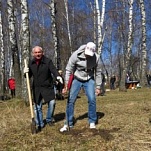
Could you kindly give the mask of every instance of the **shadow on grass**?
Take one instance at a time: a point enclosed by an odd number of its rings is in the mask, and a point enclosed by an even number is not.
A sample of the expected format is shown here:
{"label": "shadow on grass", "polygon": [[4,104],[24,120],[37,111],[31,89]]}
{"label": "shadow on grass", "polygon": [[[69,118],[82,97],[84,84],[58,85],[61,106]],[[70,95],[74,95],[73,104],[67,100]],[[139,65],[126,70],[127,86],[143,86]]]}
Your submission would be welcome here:
{"label": "shadow on grass", "polygon": [[54,116],[55,122],[57,122],[61,121],[65,119],[65,113],[58,113],[60,114],[55,114]]}
{"label": "shadow on grass", "polygon": [[[84,118],[88,118],[88,113],[86,113],[82,115],[75,119],[74,123],[75,123],[79,120],[83,120]],[[105,114],[101,112],[97,112],[97,119],[96,124],[98,124],[98,120],[104,117]]]}
{"label": "shadow on grass", "polygon": [[109,130],[101,129],[91,129],[84,127],[86,128],[80,129],[82,130],[76,129],[70,129],[70,131],[67,131],[61,134],[67,135],[71,135],[75,137],[78,137],[78,139],[82,139],[84,138],[85,140],[85,137],[89,138],[93,137],[92,138],[97,135],[99,135],[102,139],[106,141],[110,141],[114,139],[113,135],[109,134],[112,133],[114,133],[120,130],[120,128],[114,128]]}
{"label": "shadow on grass", "polygon": [[[55,114],[54,116],[55,122],[57,122],[61,121],[65,119],[65,113],[58,113],[60,114]],[[86,113],[82,115],[75,119],[74,117],[74,124],[79,120],[83,120],[84,118],[88,118],[88,113]],[[98,124],[98,120],[102,118],[104,115],[105,114],[101,112],[97,112],[97,120],[96,124]]]}
{"label": "shadow on grass", "polygon": [[[82,139],[84,138],[85,140],[85,137],[93,137],[97,135],[98,135],[103,139],[106,141],[110,141],[114,139],[113,135],[110,134],[113,133],[114,133],[120,130],[120,128],[107,129],[90,129],[86,127],[83,128],[79,130],[80,129],[76,129],[74,128],[70,129],[70,131],[63,132],[62,134],[67,135],[71,135],[75,137],[78,137],[78,139]],[[88,118],[88,113],[86,113],[82,115],[75,119],[75,123],[79,120],[83,120],[84,118]],[[98,119],[96,123],[97,125],[99,120],[99,119],[103,118],[105,114],[101,112],[97,112],[97,115]]]}

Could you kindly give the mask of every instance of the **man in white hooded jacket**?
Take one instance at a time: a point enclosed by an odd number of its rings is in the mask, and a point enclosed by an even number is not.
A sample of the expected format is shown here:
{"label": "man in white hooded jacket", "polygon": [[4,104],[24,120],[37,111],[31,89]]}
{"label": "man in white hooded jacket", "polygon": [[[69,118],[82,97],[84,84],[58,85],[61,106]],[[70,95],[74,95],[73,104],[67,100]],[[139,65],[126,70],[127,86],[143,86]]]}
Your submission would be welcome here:
{"label": "man in white hooded jacket", "polygon": [[93,42],[89,42],[85,45],[82,45],[79,49],[74,52],[73,53],[69,59],[68,63],[66,67],[65,82],[65,88],[63,89],[63,93],[67,93],[67,87],[69,80],[71,74],[74,74],[74,79],[72,82],[71,88],[69,92],[69,96],[67,101],[66,114],[66,121],[64,125],[60,130],[60,132],[68,131],[68,127],[73,127],[74,107],[75,101],[82,86],[84,90],[88,100],[88,121],[91,129],[96,128],[95,124],[97,120],[96,107],[96,95],[100,95],[100,87],[102,82],[101,73],[101,68],[100,57],[96,52],[96,46]]}

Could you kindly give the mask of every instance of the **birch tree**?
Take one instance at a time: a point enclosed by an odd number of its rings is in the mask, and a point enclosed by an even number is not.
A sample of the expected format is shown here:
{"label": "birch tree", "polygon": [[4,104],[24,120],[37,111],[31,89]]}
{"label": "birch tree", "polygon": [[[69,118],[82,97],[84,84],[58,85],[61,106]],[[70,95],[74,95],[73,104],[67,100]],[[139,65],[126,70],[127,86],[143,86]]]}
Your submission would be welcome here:
{"label": "birch tree", "polygon": [[102,12],[100,16],[100,11],[99,4],[98,0],[95,0],[96,7],[97,17],[98,31],[98,37],[97,35],[98,39],[98,54],[101,54],[101,52],[103,40],[102,32],[104,20],[105,9],[105,5],[106,1],[104,0],[102,0]]}
{"label": "birch tree", "polygon": [[55,61],[54,59],[55,65],[57,65],[58,70],[60,67],[59,68],[60,62],[60,55],[58,43],[57,31],[56,22],[55,14],[56,10],[56,5],[55,7],[56,4],[54,0],[51,0],[50,4],[51,18],[52,33],[52,34],[54,45],[55,56],[54,57]]}
{"label": "birch tree", "polygon": [[129,3],[130,8],[129,9],[129,29],[128,38],[128,42],[126,56],[126,69],[124,69],[128,72],[130,69],[129,70],[130,63],[130,59],[132,52],[132,39],[133,27],[132,29],[133,25],[133,21],[132,23],[133,19],[133,0],[130,0]]}
{"label": "birch tree", "polygon": [[66,15],[67,29],[69,41],[70,51],[70,55],[72,52],[72,47],[71,38],[70,27],[69,20],[68,7],[68,0],[64,0],[65,8]]}
{"label": "birch tree", "polygon": [[142,30],[142,39],[141,48],[142,52],[141,50],[142,55],[141,62],[141,70],[142,68],[141,73],[141,82],[142,86],[145,86],[146,76],[146,71],[147,73],[146,68],[147,65],[146,64],[147,57],[146,42],[146,14],[144,4],[144,0],[139,0],[141,13],[141,19],[142,17],[141,21],[142,27],[141,26]]}
{"label": "birch tree", "polygon": [[8,11],[8,15],[9,29],[10,45],[9,43],[12,54],[12,59],[13,63],[12,67],[13,69],[11,74],[10,72],[10,75],[14,75],[14,76],[16,80],[16,95],[17,97],[21,97],[21,79],[20,66],[19,57],[17,43],[16,35],[15,30],[15,16],[14,12],[15,14],[14,7],[14,1],[10,0],[8,0],[7,3]]}
{"label": "birch tree", "polygon": [[[2,25],[2,21],[1,10],[0,12],[0,74],[1,72],[0,76],[1,86],[0,85],[1,89],[0,89],[2,93],[3,96],[5,93],[5,60],[4,49],[3,38]],[[0,8],[1,6],[1,0],[0,2]]]}
{"label": "birch tree", "polygon": [[[30,38],[29,34],[30,36],[29,31],[29,19],[28,21],[29,16],[28,15],[27,0],[21,0],[21,39],[20,37],[21,41],[21,48],[22,60],[21,65],[22,63],[22,70],[24,66],[24,61],[23,61],[26,57],[28,60],[30,53],[30,40],[29,36]],[[27,95],[27,91],[25,78],[23,76],[23,71],[22,74],[22,95],[25,101]]]}

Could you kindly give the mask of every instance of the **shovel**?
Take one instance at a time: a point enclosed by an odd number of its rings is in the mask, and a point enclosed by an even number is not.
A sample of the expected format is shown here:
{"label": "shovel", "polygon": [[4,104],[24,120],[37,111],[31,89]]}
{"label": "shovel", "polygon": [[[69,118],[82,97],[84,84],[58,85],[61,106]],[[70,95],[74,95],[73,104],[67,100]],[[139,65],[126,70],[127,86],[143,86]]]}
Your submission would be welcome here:
{"label": "shovel", "polygon": [[[34,119],[34,115],[32,103],[31,92],[30,86],[29,77],[28,73],[26,73],[26,77],[27,83],[28,94],[30,106],[31,116],[31,121],[32,119],[31,124],[31,130],[32,134],[35,134],[36,132],[36,123]],[[27,62],[25,58],[24,60],[25,68],[27,68]]]}

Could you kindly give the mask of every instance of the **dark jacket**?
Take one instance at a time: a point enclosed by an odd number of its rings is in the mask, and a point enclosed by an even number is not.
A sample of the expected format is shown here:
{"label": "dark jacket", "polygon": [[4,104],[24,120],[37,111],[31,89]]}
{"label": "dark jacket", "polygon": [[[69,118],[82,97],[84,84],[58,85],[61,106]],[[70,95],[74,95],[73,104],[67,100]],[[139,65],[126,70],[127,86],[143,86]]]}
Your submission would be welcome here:
{"label": "dark jacket", "polygon": [[53,64],[52,60],[49,59],[44,56],[43,55],[41,62],[37,66],[35,59],[31,60],[29,63],[29,77],[32,77],[33,75],[33,85],[32,85],[34,101],[35,103],[39,104],[42,98],[43,98],[45,102],[48,102],[54,99],[55,99],[54,86],[52,74],[55,78],[60,75],[59,74],[56,68]]}

